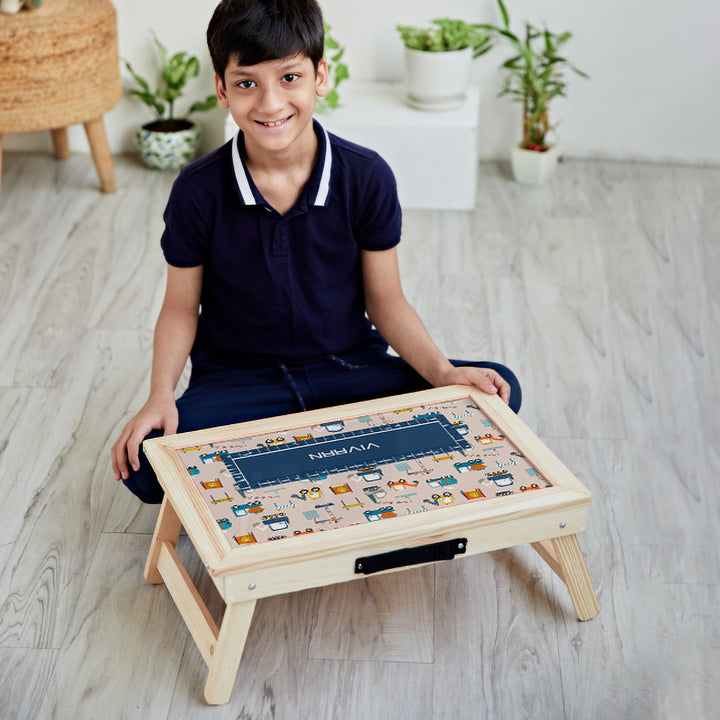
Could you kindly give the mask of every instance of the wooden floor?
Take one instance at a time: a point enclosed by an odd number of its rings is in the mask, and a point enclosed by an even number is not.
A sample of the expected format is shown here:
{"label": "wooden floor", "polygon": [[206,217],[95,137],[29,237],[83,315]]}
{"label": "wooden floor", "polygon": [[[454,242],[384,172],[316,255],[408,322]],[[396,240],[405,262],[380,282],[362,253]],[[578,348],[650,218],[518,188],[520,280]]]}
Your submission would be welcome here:
{"label": "wooden floor", "polygon": [[[165,588],[146,585],[141,574],[158,507],[142,506],[111,478],[109,449],[124,422],[139,408],[147,393],[152,329],[163,291],[164,271],[159,245],[162,211],[173,177],[142,169],[133,158],[117,158],[118,193],[104,197],[87,155],[59,163],[47,156],[5,153],[0,204],[0,586],[0,718],[68,718],[349,720],[381,717],[395,720],[717,718],[720,695],[720,169],[598,162],[565,162],[551,184],[539,190],[513,184],[504,166],[482,165],[475,213],[407,212],[401,256],[406,291],[445,351],[454,356],[503,361],[515,369],[524,387],[523,418],[593,492],[588,529],[580,539],[600,599],[600,616],[579,624],[565,588],[531,548],[518,548],[259,602],[232,699],[227,706],[212,709],[203,703],[204,665]],[[204,571],[185,537],[178,548],[198,579]]]}

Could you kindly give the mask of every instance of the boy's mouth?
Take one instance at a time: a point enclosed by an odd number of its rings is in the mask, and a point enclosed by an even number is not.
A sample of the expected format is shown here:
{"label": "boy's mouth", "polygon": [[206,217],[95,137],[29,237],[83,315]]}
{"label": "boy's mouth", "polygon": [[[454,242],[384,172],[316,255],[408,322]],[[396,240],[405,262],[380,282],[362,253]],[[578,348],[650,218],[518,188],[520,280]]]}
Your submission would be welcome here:
{"label": "boy's mouth", "polygon": [[282,119],[274,121],[262,122],[264,121],[255,121],[259,124],[265,127],[278,127],[284,125],[292,116],[292,115]]}

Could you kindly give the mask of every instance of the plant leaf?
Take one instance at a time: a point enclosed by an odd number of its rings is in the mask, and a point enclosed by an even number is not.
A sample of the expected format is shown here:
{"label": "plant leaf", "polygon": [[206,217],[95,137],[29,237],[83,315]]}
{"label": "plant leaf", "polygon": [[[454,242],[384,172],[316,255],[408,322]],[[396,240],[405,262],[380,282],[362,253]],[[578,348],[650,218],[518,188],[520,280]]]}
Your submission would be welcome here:
{"label": "plant leaf", "polygon": [[509,15],[505,6],[502,0],[497,0],[500,11],[503,18],[504,25],[506,29],[509,29]]}

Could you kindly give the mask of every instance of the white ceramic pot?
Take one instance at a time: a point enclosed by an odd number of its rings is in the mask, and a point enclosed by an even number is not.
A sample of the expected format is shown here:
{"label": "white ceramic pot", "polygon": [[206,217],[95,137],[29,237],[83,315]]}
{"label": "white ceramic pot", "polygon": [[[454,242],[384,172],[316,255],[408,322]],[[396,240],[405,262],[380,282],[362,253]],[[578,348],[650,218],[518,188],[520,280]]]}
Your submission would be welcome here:
{"label": "white ceramic pot", "polygon": [[147,166],[153,169],[168,170],[176,170],[192,161],[196,155],[201,133],[198,125],[190,121],[184,121],[184,125],[180,129],[173,131],[165,131],[157,129],[159,120],[146,124],[136,130],[136,144],[142,160]]}
{"label": "white ceramic pot", "polygon": [[524,184],[541,185],[552,176],[559,156],[559,147],[555,145],[543,152],[525,149],[517,146],[512,148],[511,161],[513,175],[516,181]]}
{"label": "white ceramic pot", "polygon": [[473,48],[467,48],[459,51],[433,52],[415,50],[405,47],[405,82],[408,104],[418,109],[442,111],[451,110],[461,106],[465,99],[470,80],[471,67],[473,56]]}

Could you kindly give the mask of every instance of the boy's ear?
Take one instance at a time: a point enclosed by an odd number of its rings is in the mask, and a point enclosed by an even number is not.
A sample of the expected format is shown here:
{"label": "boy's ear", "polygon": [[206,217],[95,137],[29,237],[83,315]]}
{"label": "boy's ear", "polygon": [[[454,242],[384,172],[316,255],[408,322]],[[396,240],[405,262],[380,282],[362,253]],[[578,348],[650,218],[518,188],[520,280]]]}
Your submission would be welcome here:
{"label": "boy's ear", "polygon": [[225,109],[229,109],[229,103],[227,98],[227,94],[225,89],[223,79],[216,74],[214,76],[215,82],[216,92],[218,100],[218,104],[221,108]]}
{"label": "boy's ear", "polygon": [[324,97],[328,92],[328,70],[327,61],[323,58],[318,65],[315,81],[316,83],[316,94],[320,97]]}

